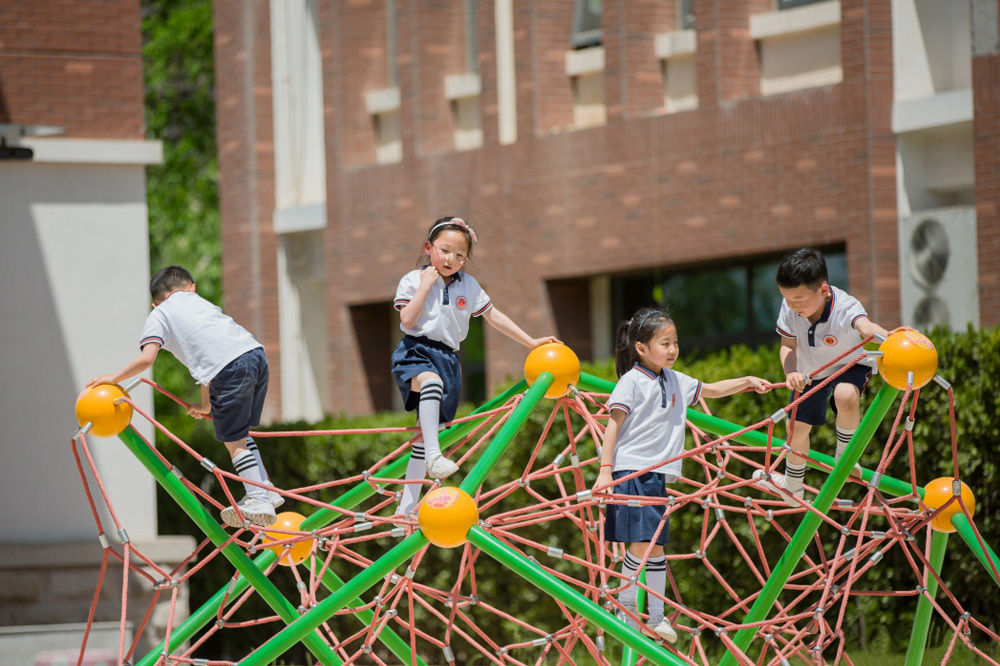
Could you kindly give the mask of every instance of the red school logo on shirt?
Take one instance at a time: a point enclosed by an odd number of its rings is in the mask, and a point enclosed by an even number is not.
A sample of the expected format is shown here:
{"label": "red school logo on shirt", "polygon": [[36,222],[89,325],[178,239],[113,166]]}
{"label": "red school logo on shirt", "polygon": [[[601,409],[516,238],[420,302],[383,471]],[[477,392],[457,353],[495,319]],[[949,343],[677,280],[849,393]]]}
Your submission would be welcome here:
{"label": "red school logo on shirt", "polygon": [[463,296],[461,296],[456,299],[455,304],[456,302],[456,307],[460,310],[466,309],[467,305],[467,299]]}
{"label": "red school logo on shirt", "polygon": [[823,341],[825,345],[832,346],[836,346],[838,340],[836,336],[828,334],[829,335],[824,336]]}

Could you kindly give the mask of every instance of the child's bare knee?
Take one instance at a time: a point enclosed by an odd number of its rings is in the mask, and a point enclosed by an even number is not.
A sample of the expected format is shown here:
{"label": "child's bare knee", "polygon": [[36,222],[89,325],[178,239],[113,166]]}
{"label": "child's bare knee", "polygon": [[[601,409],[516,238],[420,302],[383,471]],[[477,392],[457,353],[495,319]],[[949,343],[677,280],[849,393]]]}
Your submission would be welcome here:
{"label": "child's bare knee", "polygon": [[859,393],[857,388],[851,384],[838,384],[834,390],[834,399],[839,408],[846,409],[859,407]]}

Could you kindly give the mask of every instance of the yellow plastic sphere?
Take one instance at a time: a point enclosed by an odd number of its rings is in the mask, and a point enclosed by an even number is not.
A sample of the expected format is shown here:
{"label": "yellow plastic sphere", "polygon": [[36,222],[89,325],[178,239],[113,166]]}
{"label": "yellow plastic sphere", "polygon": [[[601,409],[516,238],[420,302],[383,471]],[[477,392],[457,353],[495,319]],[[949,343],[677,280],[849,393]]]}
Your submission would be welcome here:
{"label": "yellow plastic sphere", "polygon": [[[936,510],[945,505],[953,497],[953,477],[941,477],[930,482],[924,488],[925,493],[922,501],[930,510]],[[952,516],[963,511],[957,499],[932,518],[931,526],[935,531],[949,533],[957,531],[951,521]],[[964,482],[961,482],[961,499],[968,511],[970,517],[975,514],[975,500],[971,490]]]}
{"label": "yellow plastic sphere", "polygon": [[576,385],[579,381],[581,371],[580,362],[577,356],[568,346],[558,343],[546,343],[534,348],[528,355],[524,365],[524,373],[527,384],[532,385],[541,373],[547,371],[553,375],[554,381],[544,395],[549,398],[560,398],[568,393],[570,385]]}
{"label": "yellow plastic sphere", "polygon": [[907,386],[907,374],[913,372],[913,389],[921,388],[932,380],[937,371],[938,357],[933,343],[924,335],[914,330],[902,330],[891,334],[879,347],[883,355],[878,360],[879,371],[885,382],[900,390],[905,390]]}
{"label": "yellow plastic sphere", "polygon": [[75,411],[78,422],[82,428],[88,422],[92,424],[91,433],[100,437],[110,437],[118,435],[129,425],[133,414],[133,407],[125,401],[115,405],[115,400],[129,395],[120,385],[100,384],[84,390],[77,399]]}
{"label": "yellow plastic sphere", "polygon": [[433,544],[445,548],[454,548],[465,543],[469,529],[478,522],[478,508],[470,495],[461,489],[453,487],[439,487],[429,493],[421,503],[418,512],[418,523],[425,537]]}
{"label": "yellow plastic sphere", "polygon": [[[313,539],[304,539],[295,543],[272,546],[268,546],[268,549],[275,553],[279,559],[279,564],[286,566],[298,565],[310,556],[312,548]],[[270,528],[288,531],[300,531],[300,525],[305,519],[304,515],[294,512],[282,512],[277,515],[277,520]],[[283,541],[294,537],[296,535],[277,532],[265,531],[264,544],[277,541]]]}

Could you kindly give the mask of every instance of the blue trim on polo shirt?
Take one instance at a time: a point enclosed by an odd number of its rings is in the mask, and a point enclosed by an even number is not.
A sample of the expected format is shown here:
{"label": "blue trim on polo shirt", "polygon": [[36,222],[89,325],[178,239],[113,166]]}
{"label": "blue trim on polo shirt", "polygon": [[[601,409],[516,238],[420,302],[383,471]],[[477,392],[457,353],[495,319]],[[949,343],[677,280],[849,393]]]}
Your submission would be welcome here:
{"label": "blue trim on polo shirt", "polygon": [[776,327],[776,332],[780,335],[787,338],[794,339],[796,338],[795,334],[787,332],[780,327]]}
{"label": "blue trim on polo shirt", "polygon": [[656,379],[657,375],[653,373],[638,362],[636,362],[633,367],[639,370],[644,374],[651,379]]}
{"label": "blue trim on polo shirt", "polygon": [[856,330],[857,321],[863,318],[867,318],[867,314],[859,314],[853,319],[850,326]]}
{"label": "blue trim on polo shirt", "polygon": [[690,406],[696,405],[700,399],[704,383],[698,379],[698,386],[694,396],[690,404]]}
{"label": "blue trim on polo shirt", "polygon": [[618,409],[625,412],[626,416],[631,412],[631,409],[627,406],[621,403],[613,403],[608,405],[608,409],[609,413],[614,409]]}
{"label": "blue trim on polo shirt", "polygon": [[473,312],[471,316],[480,316],[488,310],[493,307],[491,299],[483,308],[475,312]]}
{"label": "blue trim on polo shirt", "polygon": [[147,344],[154,342],[158,343],[162,349],[164,343],[164,339],[158,336],[150,336],[140,341],[140,350]]}

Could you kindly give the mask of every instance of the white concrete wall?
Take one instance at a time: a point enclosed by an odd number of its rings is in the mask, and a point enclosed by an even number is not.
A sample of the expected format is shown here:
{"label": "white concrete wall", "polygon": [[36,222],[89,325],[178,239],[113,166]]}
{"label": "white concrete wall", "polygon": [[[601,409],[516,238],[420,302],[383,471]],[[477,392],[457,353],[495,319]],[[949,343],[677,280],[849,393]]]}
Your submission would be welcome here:
{"label": "white concrete wall", "polygon": [[[4,506],[3,543],[53,542],[95,537],[97,533],[73,455],[70,438],[77,427],[74,411],[76,397],[90,377],[118,369],[138,351],[138,336],[150,306],[145,164],[160,160],[159,143],[37,140],[36,161],[0,161],[0,335],[0,446],[5,458],[0,470],[0,505]],[[118,439],[87,438],[115,510],[131,538],[156,536],[155,482]],[[143,409],[151,409],[153,395],[147,386],[132,393]],[[134,422],[145,437],[152,437],[152,428],[137,417]],[[114,534],[110,521],[103,529]]]}

